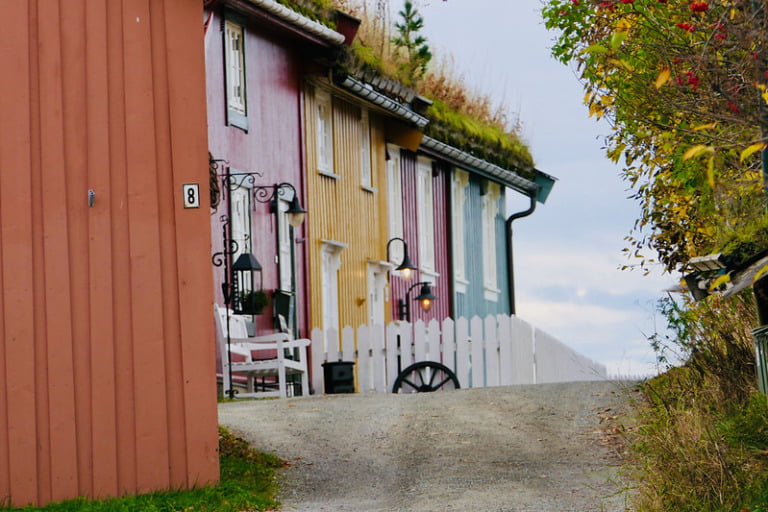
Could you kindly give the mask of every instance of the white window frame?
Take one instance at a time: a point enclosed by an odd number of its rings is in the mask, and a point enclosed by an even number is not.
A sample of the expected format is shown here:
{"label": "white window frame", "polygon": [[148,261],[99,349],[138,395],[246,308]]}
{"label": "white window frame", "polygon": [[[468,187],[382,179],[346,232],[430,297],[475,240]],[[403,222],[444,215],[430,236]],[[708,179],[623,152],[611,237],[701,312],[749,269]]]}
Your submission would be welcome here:
{"label": "white window frame", "polygon": [[289,197],[280,197],[277,201],[277,219],[278,261],[278,288],[282,291],[290,293],[294,293],[294,279],[295,281],[293,258],[293,229],[288,220],[287,211],[293,198],[293,193],[291,192]]}
{"label": "white window frame", "polygon": [[[387,203],[388,213],[389,239],[396,238],[403,238],[404,234],[403,217],[403,192],[401,172],[401,151],[399,147],[392,144],[387,144],[387,151],[388,156],[387,163]],[[397,266],[402,262],[404,255],[404,248],[402,243],[396,241],[389,246],[389,261]]]}
{"label": "white window frame", "polygon": [[500,291],[498,287],[497,256],[496,251],[496,218],[499,212],[498,204],[501,196],[501,190],[498,184],[491,182],[485,182],[485,191],[482,197],[482,227],[483,261],[484,295],[486,300],[498,302]]}
{"label": "white window frame", "polygon": [[243,24],[228,18],[224,24],[224,50],[225,82],[227,109],[227,120],[228,124],[247,130],[248,126],[247,95],[245,59],[245,30]]}
{"label": "white window frame", "polygon": [[338,178],[334,171],[334,146],[333,111],[333,104],[331,96],[328,91],[321,89],[316,89],[315,93],[316,111],[316,124],[317,138],[316,142],[317,148],[317,169],[320,173],[331,177]]}
{"label": "white window frame", "polygon": [[360,134],[361,138],[360,145],[361,150],[360,153],[361,185],[363,189],[371,192],[375,192],[373,185],[372,145],[371,142],[371,133],[369,113],[367,109],[361,107],[360,124]]}
{"label": "white window frame", "polygon": [[435,252],[433,193],[432,180],[432,160],[426,157],[419,156],[417,160],[417,217],[419,257],[419,263],[420,271],[436,277]]}
{"label": "white window frame", "polygon": [[451,189],[452,197],[452,209],[451,211],[453,231],[453,263],[455,291],[459,293],[467,293],[467,288],[469,284],[466,273],[465,242],[466,244],[465,216],[464,212],[467,195],[467,190],[469,183],[469,173],[459,169],[454,169],[452,175]]}

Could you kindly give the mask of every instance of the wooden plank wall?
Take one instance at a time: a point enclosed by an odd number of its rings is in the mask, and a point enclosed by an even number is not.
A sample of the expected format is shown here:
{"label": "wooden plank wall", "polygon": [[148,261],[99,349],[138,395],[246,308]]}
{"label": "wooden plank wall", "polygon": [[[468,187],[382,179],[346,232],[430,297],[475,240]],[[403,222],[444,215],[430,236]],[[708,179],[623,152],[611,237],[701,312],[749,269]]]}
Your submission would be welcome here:
{"label": "wooden plank wall", "polygon": [[310,324],[312,328],[322,326],[321,240],[334,240],[348,245],[341,253],[341,267],[339,273],[339,316],[341,324],[357,326],[368,323],[368,294],[367,267],[369,260],[386,261],[387,226],[385,157],[382,119],[370,112],[373,174],[372,183],[374,191],[364,190],[361,186],[359,163],[360,133],[359,125],[360,107],[341,98],[333,97],[334,153],[334,170],[339,178],[331,178],[318,173],[316,159],[316,104],[314,100],[314,85],[308,85],[306,97],[306,150],[309,239],[310,271]]}
{"label": "wooden plank wall", "polygon": [[498,212],[495,228],[496,236],[496,244],[497,286],[500,291],[497,302],[485,299],[482,223],[482,188],[484,179],[474,175],[470,175],[464,212],[465,238],[463,245],[465,253],[465,267],[466,277],[468,281],[466,293],[455,293],[456,301],[455,315],[459,317],[483,316],[509,313],[509,306],[506,251],[505,226],[506,217],[500,212],[505,212],[505,189],[501,188],[501,196],[498,203]]}
{"label": "wooden plank wall", "polygon": [[[200,183],[203,202],[207,197],[207,155],[201,3],[193,0],[31,0],[7,3],[4,14],[12,21],[0,34],[0,49],[8,71],[0,76],[0,254],[0,503],[37,504],[83,495],[100,497],[206,483],[218,479],[213,329],[211,319],[210,223],[207,209],[183,209],[181,184]],[[88,189],[96,191],[93,208],[87,204]]]}
{"label": "wooden plank wall", "polygon": [[[271,185],[287,182],[296,187],[301,204],[307,207],[304,192],[304,170],[302,164],[302,122],[300,98],[302,94],[300,50],[292,43],[266,30],[258,23],[248,23],[245,36],[246,86],[249,128],[247,132],[235,126],[227,125],[223,53],[222,14],[218,11],[212,11],[206,36],[206,65],[209,149],[215,159],[226,160],[218,163],[220,174],[228,167],[234,172],[258,172],[263,176],[255,176],[253,185]],[[277,217],[271,213],[269,203],[253,202],[252,231],[254,236],[251,251],[264,268],[261,277],[264,288],[271,291],[278,287],[279,275],[277,260]],[[303,336],[308,332],[306,301],[307,269],[305,263],[305,244],[296,244],[297,306],[299,310],[299,328]],[[211,216],[215,250],[221,251],[221,216],[228,212],[228,196],[225,192],[221,203]],[[271,311],[256,317],[258,333],[265,333],[274,331]],[[224,276],[223,268],[216,268],[214,274],[216,303],[223,304],[221,286]],[[305,229],[303,225],[295,231],[295,238],[305,239]]]}
{"label": "wooden plank wall", "polygon": [[[426,321],[433,319],[441,320],[449,316],[451,312],[450,262],[449,235],[450,223],[448,217],[449,199],[448,201],[449,166],[441,162],[433,161],[433,176],[432,180],[433,194],[435,261],[435,270],[439,274],[432,292],[439,298],[433,304],[429,312],[424,312],[415,302],[411,301],[411,316],[413,321],[420,319]],[[418,224],[417,219],[417,181],[418,169],[416,153],[401,149],[401,174],[403,194],[403,224],[404,238],[408,245],[409,255],[416,266],[420,265]],[[398,277],[391,277],[391,296],[393,317],[397,319],[397,300],[405,297],[409,287],[414,284],[419,276],[417,275],[408,281]],[[420,289],[416,288],[411,293],[411,300],[419,294]]]}

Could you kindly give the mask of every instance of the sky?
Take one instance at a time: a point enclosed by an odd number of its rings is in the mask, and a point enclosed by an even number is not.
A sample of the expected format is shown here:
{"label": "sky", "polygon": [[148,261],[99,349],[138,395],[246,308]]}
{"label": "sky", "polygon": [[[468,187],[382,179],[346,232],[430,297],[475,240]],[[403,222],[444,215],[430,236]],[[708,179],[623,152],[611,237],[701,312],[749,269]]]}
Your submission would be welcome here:
{"label": "sky", "polygon": [[[648,277],[637,271],[620,271],[619,267],[629,262],[622,251],[640,208],[628,196],[627,185],[620,179],[620,169],[606,158],[601,145],[610,128],[590,118],[583,102],[584,91],[574,71],[549,56],[554,37],[543,25],[540,0],[418,0],[414,2],[425,19],[423,34],[436,55],[453,55],[455,67],[472,88],[487,94],[521,118],[523,140],[528,144],[538,169],[559,178],[545,205],[540,204],[531,216],[514,221],[514,253],[517,315],[555,337],[583,355],[606,365],[610,375],[626,377],[656,374],[655,356],[647,339],[653,332],[664,332],[664,318],[656,312],[656,301],[680,279],[655,269]],[[510,212],[524,210],[529,205],[528,199],[511,191]],[[393,12],[399,2],[391,1]]]}

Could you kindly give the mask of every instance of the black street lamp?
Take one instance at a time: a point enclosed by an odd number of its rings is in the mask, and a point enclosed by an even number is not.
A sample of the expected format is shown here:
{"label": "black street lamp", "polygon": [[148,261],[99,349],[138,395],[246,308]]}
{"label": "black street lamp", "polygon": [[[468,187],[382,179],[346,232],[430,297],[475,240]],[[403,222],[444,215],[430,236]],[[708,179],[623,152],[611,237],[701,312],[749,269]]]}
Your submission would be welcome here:
{"label": "black street lamp", "polygon": [[421,286],[420,293],[413,300],[419,302],[424,311],[429,311],[433,302],[439,298],[432,294],[431,288],[429,282],[424,281],[422,282],[418,282],[412,285],[405,294],[405,299],[398,299],[398,310],[400,319],[409,322],[411,321],[410,296],[411,292],[418,286]]}
{"label": "black street lamp", "polygon": [[403,279],[409,280],[413,273],[417,268],[410,260],[408,252],[408,246],[404,239],[399,237],[394,237],[388,241],[386,248],[387,252],[387,261],[390,261],[390,245],[395,241],[400,241],[403,245],[403,258],[400,264],[394,269],[397,271],[401,271]]}

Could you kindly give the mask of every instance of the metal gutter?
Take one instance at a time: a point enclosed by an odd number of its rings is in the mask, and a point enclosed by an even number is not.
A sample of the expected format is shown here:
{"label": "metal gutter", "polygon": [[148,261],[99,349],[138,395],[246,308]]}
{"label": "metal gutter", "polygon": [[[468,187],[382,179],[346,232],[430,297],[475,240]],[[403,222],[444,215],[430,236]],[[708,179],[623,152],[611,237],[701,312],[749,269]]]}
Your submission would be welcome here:
{"label": "metal gutter", "polygon": [[514,220],[532,215],[536,207],[536,194],[529,195],[530,200],[530,204],[528,209],[513,214],[508,217],[505,223],[505,236],[507,248],[507,263],[508,293],[510,309],[510,314],[515,315],[516,313],[515,288],[513,247],[514,249],[512,224]]}
{"label": "metal gutter", "polygon": [[284,6],[273,0],[246,0],[247,2],[264,10],[283,21],[319,38],[329,43],[336,45],[341,45],[345,40],[345,36],[326,26]]}
{"label": "metal gutter", "polygon": [[385,95],[377,91],[371,86],[349,76],[346,76],[336,81],[338,85],[355,95],[378,106],[402,119],[412,123],[421,130],[428,124],[429,120]]}
{"label": "metal gutter", "polygon": [[421,144],[422,149],[427,149],[439,156],[447,158],[460,166],[468,167],[476,173],[510,188],[529,196],[536,197],[540,186],[531,181],[520,176],[513,171],[507,170],[448,145],[425,135]]}

